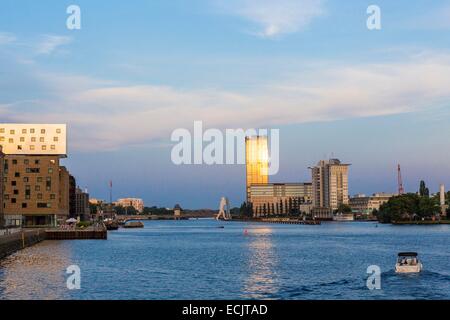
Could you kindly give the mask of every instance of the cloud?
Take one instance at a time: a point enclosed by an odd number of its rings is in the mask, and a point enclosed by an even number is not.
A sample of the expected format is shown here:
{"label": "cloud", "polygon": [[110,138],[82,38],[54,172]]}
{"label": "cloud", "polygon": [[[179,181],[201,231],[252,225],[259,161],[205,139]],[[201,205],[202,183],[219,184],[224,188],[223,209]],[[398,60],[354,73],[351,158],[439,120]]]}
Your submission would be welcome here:
{"label": "cloud", "polygon": [[281,125],[387,115],[420,111],[444,105],[450,98],[450,55],[433,55],[406,57],[401,61],[372,64],[342,64],[324,63],[309,71],[301,70],[296,77],[286,77],[284,81],[270,82],[249,91],[232,91],[205,88],[199,89],[186,89],[148,84],[136,86],[75,75],[50,74],[33,71],[32,81],[40,83],[44,93],[29,96],[21,101],[0,101],[0,115],[4,121],[27,122],[64,122],[70,125],[71,147],[80,150],[106,150],[131,145],[145,144],[159,139],[167,140],[175,128],[192,128],[194,120],[204,120],[204,126],[222,128],[256,128],[277,127]]}
{"label": "cloud", "polygon": [[0,45],[3,45],[12,43],[16,41],[16,38],[14,34],[6,32],[0,32]]}
{"label": "cloud", "polygon": [[38,54],[42,54],[47,55],[52,53],[60,47],[68,44],[72,41],[70,37],[54,35],[43,35],[40,40],[36,47],[36,53]]}
{"label": "cloud", "polygon": [[258,30],[253,34],[263,37],[272,38],[283,34],[294,33],[303,29],[312,22],[313,19],[324,14],[323,1],[321,0],[230,0],[219,2],[220,7],[224,9],[227,13],[243,18],[258,26]]}

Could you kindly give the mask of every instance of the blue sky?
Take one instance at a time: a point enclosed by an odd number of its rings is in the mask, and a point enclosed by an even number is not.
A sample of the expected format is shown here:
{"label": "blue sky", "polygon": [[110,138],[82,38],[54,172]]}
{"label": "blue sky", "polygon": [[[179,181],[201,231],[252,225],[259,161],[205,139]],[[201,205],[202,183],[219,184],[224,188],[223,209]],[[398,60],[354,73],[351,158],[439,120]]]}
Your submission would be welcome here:
{"label": "blue sky", "polygon": [[[244,166],[174,166],[170,159],[171,146],[170,133],[177,128],[192,129],[194,120],[203,120],[205,126],[217,128],[279,128],[281,138],[280,171],[271,181],[306,181],[310,179],[307,167],[332,154],[351,164],[350,193],[394,192],[396,188],[396,164],[401,162],[407,191],[416,191],[419,179],[425,179],[434,192],[442,182],[450,186],[449,138],[450,134],[450,1],[395,1],[279,0],[143,1],[45,1],[3,0],[0,12],[0,121],[5,122],[63,122],[69,124],[69,158],[64,162],[82,187],[87,187],[93,197],[108,198],[108,180],[114,180],[114,197],[140,196],[150,205],[171,206],[177,203],[190,208],[217,207],[221,196],[227,195],[233,205],[238,205],[244,200]],[[382,30],[370,32],[366,27],[366,9],[371,3],[381,7]],[[66,29],[66,8],[72,4],[80,5],[82,30]]]}

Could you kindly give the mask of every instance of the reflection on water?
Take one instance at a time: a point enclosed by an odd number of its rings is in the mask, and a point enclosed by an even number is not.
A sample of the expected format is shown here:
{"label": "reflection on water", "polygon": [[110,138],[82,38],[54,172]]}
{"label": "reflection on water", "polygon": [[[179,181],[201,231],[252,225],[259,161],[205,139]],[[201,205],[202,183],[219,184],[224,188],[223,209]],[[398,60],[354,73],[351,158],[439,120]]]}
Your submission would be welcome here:
{"label": "reflection on water", "polygon": [[248,277],[245,281],[243,291],[243,298],[250,299],[261,299],[274,294],[278,291],[279,287],[277,280],[276,270],[278,269],[278,257],[272,241],[272,229],[268,228],[257,228],[249,230],[248,235],[249,241],[247,251],[248,249],[248,256],[247,267]]}
{"label": "reflection on water", "polygon": [[52,241],[46,241],[31,247],[27,248],[12,255],[0,261],[0,299],[23,299],[27,300],[36,299],[64,299],[67,292],[65,273],[66,268],[70,265],[69,260],[69,253],[64,248],[62,242]]}

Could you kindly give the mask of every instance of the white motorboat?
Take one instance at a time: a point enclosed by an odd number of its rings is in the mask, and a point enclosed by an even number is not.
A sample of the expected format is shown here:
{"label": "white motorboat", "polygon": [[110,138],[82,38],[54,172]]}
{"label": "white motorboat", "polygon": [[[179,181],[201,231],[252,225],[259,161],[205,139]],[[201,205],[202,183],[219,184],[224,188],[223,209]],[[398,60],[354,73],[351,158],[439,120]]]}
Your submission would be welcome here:
{"label": "white motorboat", "polygon": [[402,252],[398,254],[398,256],[396,266],[395,271],[396,269],[396,273],[419,273],[422,271],[423,267],[422,263],[420,261],[416,252]]}

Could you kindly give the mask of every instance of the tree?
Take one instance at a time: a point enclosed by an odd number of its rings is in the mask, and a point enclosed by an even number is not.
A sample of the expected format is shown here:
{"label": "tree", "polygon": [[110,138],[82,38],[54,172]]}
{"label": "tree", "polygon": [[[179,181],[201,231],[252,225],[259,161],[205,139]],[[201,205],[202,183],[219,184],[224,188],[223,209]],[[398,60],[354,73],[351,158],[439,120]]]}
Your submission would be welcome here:
{"label": "tree", "polygon": [[404,221],[416,219],[429,218],[436,215],[440,212],[439,204],[436,198],[430,198],[424,191],[424,197],[417,194],[406,194],[390,198],[389,201],[381,206],[377,216],[379,221],[385,223],[389,223],[397,221]]}
{"label": "tree", "polygon": [[348,214],[352,213],[352,210],[350,206],[346,204],[340,204],[336,212],[336,213],[343,214]]}
{"label": "tree", "polygon": [[423,197],[429,197],[430,193],[428,188],[427,188],[425,183],[422,179],[420,182],[419,193],[419,195]]}

